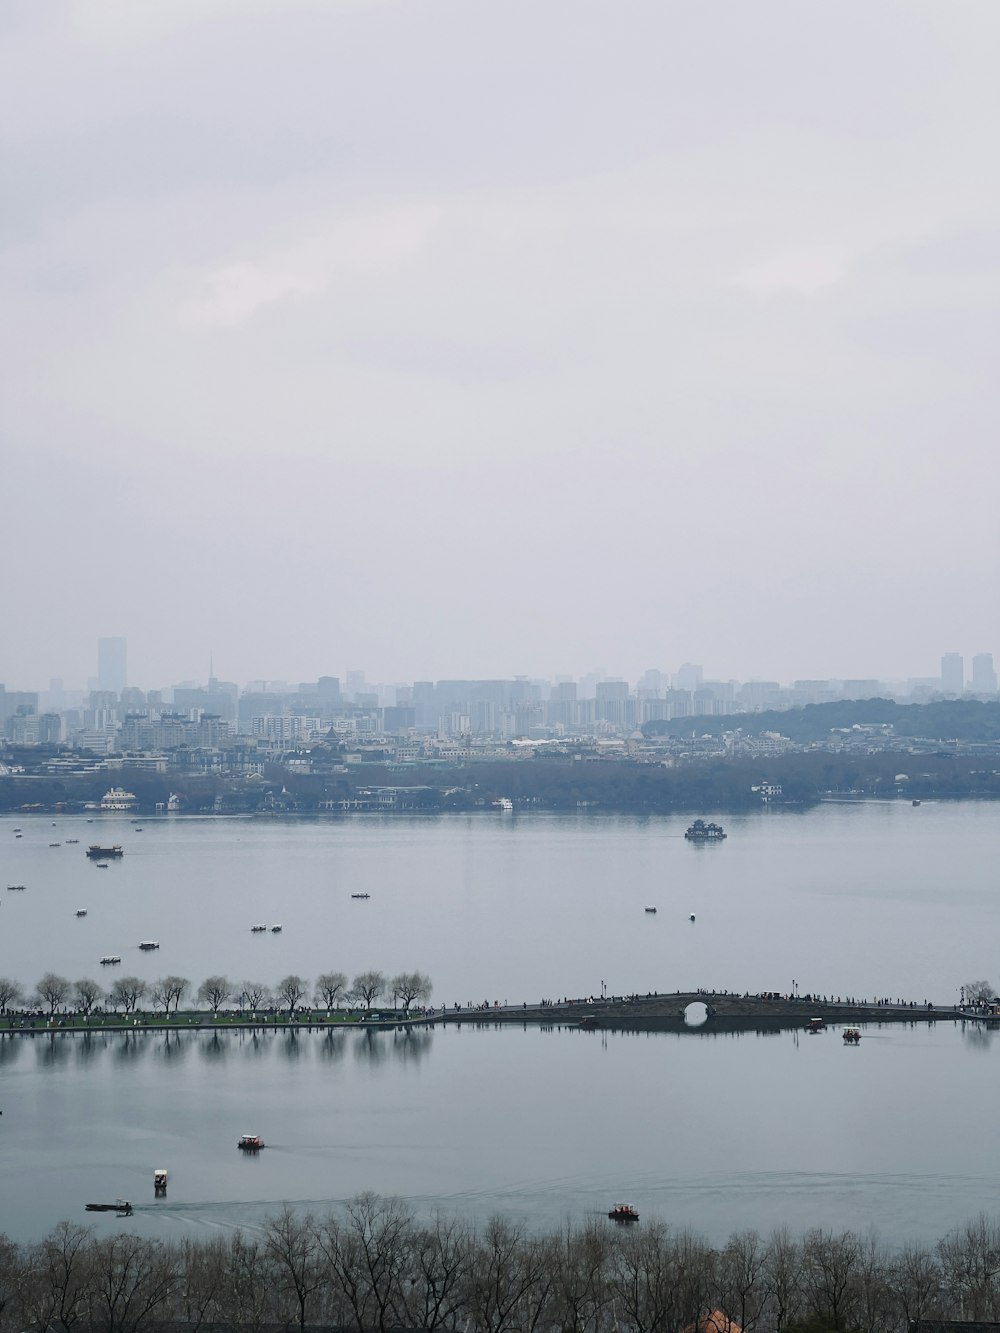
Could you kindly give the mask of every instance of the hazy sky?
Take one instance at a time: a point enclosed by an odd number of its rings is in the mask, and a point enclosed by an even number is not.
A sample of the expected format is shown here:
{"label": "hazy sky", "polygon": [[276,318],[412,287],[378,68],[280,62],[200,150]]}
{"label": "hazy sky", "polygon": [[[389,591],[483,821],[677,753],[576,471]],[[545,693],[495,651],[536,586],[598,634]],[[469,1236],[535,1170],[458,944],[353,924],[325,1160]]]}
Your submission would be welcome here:
{"label": "hazy sky", "polygon": [[131,681],[148,686],[207,676],[209,651],[221,677],[309,679],[359,666],[374,680],[643,670],[697,660],[711,676],[775,678],[934,674],[943,650],[999,652],[998,393],[1000,205],[997,0],[599,0],[6,0],[0,9],[0,307],[4,384],[0,407],[1,682],[19,689],[94,675],[97,635],[127,635]]}

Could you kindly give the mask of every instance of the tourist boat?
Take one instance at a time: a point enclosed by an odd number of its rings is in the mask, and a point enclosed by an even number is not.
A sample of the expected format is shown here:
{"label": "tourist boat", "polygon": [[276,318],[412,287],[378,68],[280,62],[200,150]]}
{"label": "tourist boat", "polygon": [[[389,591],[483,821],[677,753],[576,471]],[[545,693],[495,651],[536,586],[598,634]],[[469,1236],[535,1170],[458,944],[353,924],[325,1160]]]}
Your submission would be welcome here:
{"label": "tourist boat", "polygon": [[861,1037],[861,1031],[859,1027],[853,1026],[844,1027],[842,1034],[844,1043],[850,1045],[855,1045],[859,1044]]}
{"label": "tourist boat", "polygon": [[238,1148],[245,1151],[254,1152],[266,1147],[259,1135],[245,1134],[240,1137],[237,1144]]}
{"label": "tourist boat", "polygon": [[102,966],[120,964],[122,960],[120,956],[107,955],[100,958],[100,963]]}
{"label": "tourist boat", "polygon": [[826,1020],[821,1017],[814,1017],[809,1020],[807,1024],[807,1031],[812,1032],[818,1032],[826,1029]]}
{"label": "tourist boat", "polygon": [[75,845],[79,843],[79,840],[74,838],[75,839],[66,839],[66,845]]}
{"label": "tourist boat", "polygon": [[250,927],[252,933],[259,933],[267,931],[267,926],[264,924],[255,924]]}
{"label": "tourist boat", "polygon": [[351,899],[366,900],[370,899],[370,894],[366,892],[362,892],[358,893],[351,893]]}
{"label": "tourist boat", "polygon": [[78,918],[81,917],[85,917],[87,914],[87,909],[77,909],[75,914]]}
{"label": "tourist boat", "polygon": [[697,819],[688,828],[685,833],[685,839],[696,841],[715,841],[725,839],[727,835],[722,826],[713,822],[707,823],[701,819]]}
{"label": "tourist boat", "polygon": [[657,910],[656,906],[647,905],[644,909],[645,912],[649,914],[656,914]]}
{"label": "tourist boat", "polygon": [[115,1212],[120,1216],[128,1216],[132,1214],[132,1206],[128,1200],[117,1199],[114,1203],[89,1203],[85,1204],[85,1210],[95,1212]]}
{"label": "tourist boat", "polygon": [[61,846],[61,843],[57,842],[53,842],[49,844],[49,848],[53,848]]}
{"label": "tourist boat", "polygon": [[123,857],[123,849],[121,845],[116,844],[109,847],[97,845],[92,845],[87,849],[86,854],[89,859],[99,861],[107,859],[118,858]]}
{"label": "tourist boat", "polygon": [[138,947],[143,951],[149,951],[158,950],[160,946],[158,941],[140,941]]}
{"label": "tourist boat", "polygon": [[166,1169],[154,1169],[154,1193],[157,1195],[166,1195],[168,1174]]}
{"label": "tourist boat", "polygon": [[639,1214],[632,1204],[624,1203],[616,1203],[608,1214],[609,1219],[622,1223],[627,1223],[639,1221]]}
{"label": "tourist boat", "polygon": [[26,886],[22,884],[13,884],[7,886],[7,891],[25,891]]}
{"label": "tourist boat", "polygon": [[281,924],[276,924],[271,926],[271,933],[280,933],[283,928]]}

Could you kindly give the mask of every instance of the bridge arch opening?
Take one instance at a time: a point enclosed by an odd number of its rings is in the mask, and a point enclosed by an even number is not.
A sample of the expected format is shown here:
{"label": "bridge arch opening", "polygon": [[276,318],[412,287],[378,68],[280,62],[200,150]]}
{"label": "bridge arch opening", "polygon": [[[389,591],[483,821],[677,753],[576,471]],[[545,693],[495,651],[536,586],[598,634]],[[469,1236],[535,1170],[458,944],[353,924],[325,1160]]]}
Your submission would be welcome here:
{"label": "bridge arch opening", "polygon": [[708,1016],[708,1010],[706,1004],[696,1001],[687,1005],[684,1011],[684,1017],[685,1025],[689,1027],[701,1027],[706,1023]]}

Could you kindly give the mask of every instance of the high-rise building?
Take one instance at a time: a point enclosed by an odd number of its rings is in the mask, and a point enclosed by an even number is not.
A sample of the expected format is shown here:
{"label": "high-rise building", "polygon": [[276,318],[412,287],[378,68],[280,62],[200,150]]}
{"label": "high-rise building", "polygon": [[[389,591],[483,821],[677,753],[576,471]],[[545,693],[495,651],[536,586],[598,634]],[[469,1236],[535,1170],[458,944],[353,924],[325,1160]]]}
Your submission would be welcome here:
{"label": "high-rise building", "polygon": [[954,652],[950,652],[943,655],[941,659],[941,689],[944,694],[960,696],[964,693],[964,662],[962,654]]}
{"label": "high-rise building", "polygon": [[97,650],[98,666],[98,689],[102,691],[113,691],[118,695],[125,688],[127,681],[127,640],[123,637],[98,638]]}
{"label": "high-rise building", "polygon": [[998,679],[991,653],[980,653],[972,657],[971,689],[974,694],[989,694],[996,693],[998,688]]}

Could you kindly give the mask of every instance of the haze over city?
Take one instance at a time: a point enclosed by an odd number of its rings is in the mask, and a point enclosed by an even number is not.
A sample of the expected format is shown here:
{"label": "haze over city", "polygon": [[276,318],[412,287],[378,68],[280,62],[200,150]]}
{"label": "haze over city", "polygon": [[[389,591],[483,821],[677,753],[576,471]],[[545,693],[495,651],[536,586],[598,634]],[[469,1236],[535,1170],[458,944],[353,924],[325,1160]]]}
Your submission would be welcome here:
{"label": "haze over city", "polygon": [[372,680],[639,673],[699,661],[719,679],[935,676],[943,651],[994,651],[997,585],[995,319],[1000,188],[992,171],[999,92],[993,67],[1000,17],[995,4],[886,3],[573,3],[205,2],[4,6],[2,153],[8,186],[2,228],[4,626],[0,672],[9,689],[43,688],[53,675],[84,687],[98,635],[128,636],[131,680],[150,686],[219,677],[302,680],[360,665]]}

